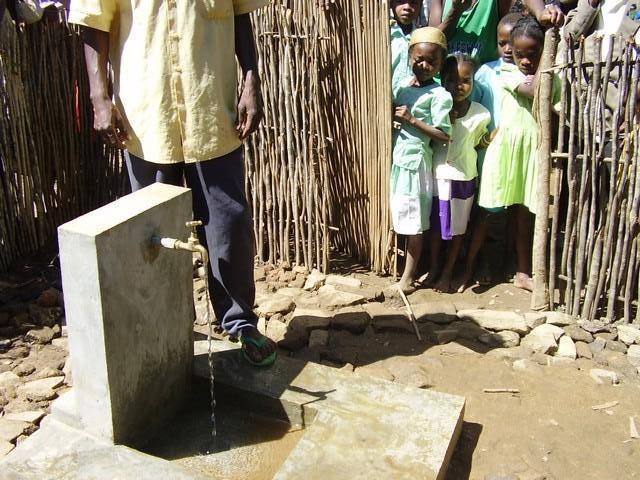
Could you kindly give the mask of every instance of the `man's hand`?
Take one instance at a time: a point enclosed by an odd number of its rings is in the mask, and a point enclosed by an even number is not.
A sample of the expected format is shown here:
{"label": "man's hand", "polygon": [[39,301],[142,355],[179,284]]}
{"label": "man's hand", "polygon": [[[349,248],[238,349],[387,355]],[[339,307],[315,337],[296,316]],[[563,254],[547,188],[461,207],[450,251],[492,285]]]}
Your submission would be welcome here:
{"label": "man's hand", "polygon": [[452,5],[451,9],[457,12],[463,12],[465,11],[473,5],[476,0],[452,0]]}
{"label": "man's hand", "polygon": [[114,147],[123,149],[126,148],[125,143],[130,137],[124,125],[124,121],[118,109],[113,103],[109,97],[92,100],[94,112],[94,129],[102,136],[106,143]]}
{"label": "man's hand", "polygon": [[256,130],[263,117],[263,107],[260,84],[258,79],[251,71],[246,74],[242,92],[238,104],[238,117],[236,126],[236,130],[239,138],[243,140]]}
{"label": "man's hand", "polygon": [[395,107],[394,117],[395,119],[404,123],[411,123],[411,121],[413,117],[410,112],[407,106],[406,105],[403,105]]}
{"label": "man's hand", "polygon": [[557,5],[550,4],[545,6],[545,8],[540,11],[537,16],[537,20],[542,26],[549,27],[561,27],[564,23],[564,15],[561,10]]}

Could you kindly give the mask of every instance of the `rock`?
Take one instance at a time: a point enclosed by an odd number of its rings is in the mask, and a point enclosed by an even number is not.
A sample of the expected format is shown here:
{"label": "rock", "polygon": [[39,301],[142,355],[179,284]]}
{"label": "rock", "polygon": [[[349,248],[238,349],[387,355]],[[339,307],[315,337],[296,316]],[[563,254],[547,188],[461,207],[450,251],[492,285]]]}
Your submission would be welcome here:
{"label": "rock", "polygon": [[60,325],[56,323],[53,327],[51,327],[52,330],[54,334],[54,339],[60,337],[62,333],[62,329]]}
{"label": "rock", "polygon": [[286,324],[280,321],[276,320],[272,318],[266,322],[266,327],[265,334],[275,342],[278,343],[285,338],[288,328]]}
{"label": "rock", "polygon": [[291,287],[285,287],[280,289],[275,293],[278,295],[294,299],[295,303],[295,298],[304,295],[310,295],[309,293],[301,288]]}
{"label": "rock", "polygon": [[38,305],[42,307],[49,308],[54,307],[58,305],[58,299],[61,293],[57,289],[53,288],[49,288],[41,293],[37,300]]}
{"label": "rock", "polygon": [[404,310],[393,309],[379,303],[365,304],[362,308],[369,314],[373,328],[376,333],[379,332],[389,330],[401,331],[409,333],[414,333],[414,330],[407,316],[405,315]]}
{"label": "rock", "polygon": [[605,340],[601,338],[595,338],[589,345],[590,350],[591,350],[594,355],[599,352],[603,351],[606,346],[606,340]]}
{"label": "rock", "polygon": [[537,327],[532,330],[530,334],[541,335],[551,334],[556,341],[560,339],[564,334],[564,330],[557,326],[550,324],[545,324]]}
{"label": "rock", "polygon": [[292,352],[295,352],[303,348],[307,345],[308,341],[308,334],[306,330],[302,329],[289,328],[284,335],[282,339],[277,342],[278,347]]}
{"label": "rock", "polygon": [[400,359],[392,359],[392,361],[385,361],[384,366],[390,371],[393,376],[393,381],[399,383],[417,388],[428,388],[432,386],[433,382],[427,373],[421,366],[409,361],[405,358]]}
{"label": "rock", "polygon": [[57,395],[53,389],[58,388],[64,381],[64,376],[58,376],[49,378],[31,381],[26,383],[18,388],[18,391],[32,401],[37,402],[54,399]]}
{"label": "rock", "polygon": [[262,282],[266,280],[266,273],[264,265],[259,267],[254,268],[254,281],[257,282]]}
{"label": "rock", "polygon": [[10,442],[14,440],[26,431],[30,424],[28,422],[12,420],[7,419],[3,417],[4,418],[0,418],[0,440]]}
{"label": "rock", "polygon": [[563,328],[565,334],[572,338],[571,339],[575,341],[579,341],[588,343],[592,342],[594,338],[592,334],[584,330],[580,326],[573,324],[575,325],[568,325]]}
{"label": "rock", "polygon": [[31,304],[29,306],[29,316],[32,322],[36,325],[51,327],[57,322],[60,317],[62,313],[62,309],[58,307],[48,308],[40,307],[39,305]]}
{"label": "rock", "polygon": [[65,377],[65,382],[63,382],[67,385],[72,386],[73,382],[72,378],[71,361],[71,357],[67,358],[63,367],[62,372],[63,373]]}
{"label": "rock", "polygon": [[513,362],[512,366],[514,370],[522,371],[530,373],[541,374],[543,371],[539,364],[528,359],[520,359]]}
{"label": "rock", "polygon": [[361,280],[353,277],[349,277],[337,275],[327,275],[325,282],[326,285],[331,285],[339,287],[339,286],[351,288],[356,288],[354,289],[361,288],[362,284]]}
{"label": "rock", "polygon": [[295,308],[295,304],[290,297],[279,295],[273,295],[260,304],[257,310],[258,314],[268,318],[277,313],[287,314]]}
{"label": "rock", "polygon": [[327,346],[329,339],[329,332],[325,330],[312,330],[309,336],[309,348],[323,348]]}
{"label": "rock", "polygon": [[470,321],[458,321],[460,322],[455,322],[450,326],[458,330],[458,337],[463,338],[469,340],[477,340],[480,336],[491,332],[487,331],[476,324]]}
{"label": "rock", "polygon": [[8,371],[0,374],[0,389],[19,384],[21,379],[14,372]]}
{"label": "rock", "polygon": [[389,381],[394,381],[394,377],[392,373],[385,367],[379,364],[372,364],[356,368],[355,371],[356,374],[361,375],[378,378]]}
{"label": "rock", "polygon": [[326,276],[320,272],[315,268],[309,275],[306,280],[304,287],[303,285],[304,290],[311,291],[318,290],[325,282]]}
{"label": "rock", "polygon": [[43,326],[42,328],[34,329],[28,331],[25,337],[26,340],[36,343],[41,344],[45,344],[49,343],[53,340],[54,336],[54,332],[51,328],[47,326]]}
{"label": "rock", "polygon": [[[544,324],[535,328],[522,340],[521,345],[532,352],[546,354],[554,354],[558,347],[557,340],[564,332],[558,327],[548,324]],[[559,330],[559,332],[553,329]]]}
{"label": "rock", "polygon": [[606,349],[616,352],[625,353],[627,352],[627,346],[622,342],[617,341],[613,340],[607,340],[606,343]]}
{"label": "rock", "polygon": [[530,329],[533,329],[545,323],[546,321],[546,317],[544,313],[536,312],[525,312],[524,315],[525,322]]}
{"label": "rock", "polygon": [[531,356],[531,360],[542,366],[551,366],[553,357],[549,355],[538,352],[536,353],[535,353]]}
{"label": "rock", "polygon": [[600,332],[608,332],[610,329],[609,325],[599,321],[578,320],[576,324],[586,331],[593,334]]}
{"label": "rock", "polygon": [[562,357],[569,358],[575,360],[577,354],[576,347],[573,341],[569,336],[563,335],[559,340],[558,349],[555,355],[558,357]]}
{"label": "rock", "polygon": [[609,332],[600,332],[595,334],[595,337],[598,338],[602,339],[606,341],[612,341],[616,340],[617,336],[615,333]]}
{"label": "rock", "polygon": [[289,287],[296,288],[301,288],[305,285],[306,281],[306,276],[302,274],[298,273],[295,279],[288,284]]}
{"label": "rock", "polygon": [[575,341],[576,353],[578,358],[582,358],[591,359],[593,358],[593,354],[587,343],[580,341],[576,342]]}
{"label": "rock", "polygon": [[432,302],[416,304],[412,304],[412,308],[417,322],[432,322],[438,324],[448,324],[456,320],[457,320],[457,311],[455,305],[450,302],[441,301],[437,302]]}
{"label": "rock", "polygon": [[13,450],[15,447],[12,443],[2,440],[0,440],[0,459],[1,459]]}
{"label": "rock", "polygon": [[632,366],[636,367],[640,367],[640,345],[633,345],[628,348],[627,353],[627,359]]}
{"label": "rock", "polygon": [[563,356],[553,356],[555,357],[551,357],[551,365],[555,366],[568,367],[574,367],[575,365],[575,359]]}
{"label": "rock", "polygon": [[[448,329],[442,329],[434,330],[432,334],[432,339],[433,337],[434,342],[440,345],[452,342],[456,339],[458,335],[458,329],[446,328]],[[413,328],[411,325],[412,330],[413,332]]]}
{"label": "rock", "polygon": [[489,475],[485,475],[484,480],[520,480],[520,477],[514,474],[508,474],[504,475],[500,474],[487,474]]}
{"label": "rock", "polygon": [[371,320],[371,319],[368,313],[360,307],[346,307],[337,312],[331,321],[331,328],[339,330],[346,330],[355,334],[361,334],[365,331]]}
{"label": "rock", "polygon": [[562,312],[551,311],[549,312],[545,312],[546,319],[546,323],[558,326],[566,326],[575,324],[577,320],[572,316]]}
{"label": "rock", "polygon": [[523,316],[514,312],[476,309],[474,310],[463,310],[456,312],[459,319],[473,321],[485,329],[497,331],[508,330],[514,331],[520,334],[526,334],[529,330]]}
{"label": "rock", "polygon": [[334,309],[338,309],[343,307],[361,304],[365,302],[366,300],[364,296],[354,293],[346,292],[335,289],[335,287],[331,285],[325,285],[318,290],[318,297],[321,308]]}
{"label": "rock", "polygon": [[16,366],[13,370],[13,371],[17,376],[22,377],[27,376],[34,372],[36,368],[33,364],[25,362],[22,362]]}
{"label": "rock", "polygon": [[619,383],[619,379],[617,373],[609,370],[599,369],[591,369],[589,374],[597,384],[614,384],[614,385]]}
{"label": "rock", "polygon": [[68,345],[68,338],[66,337],[62,337],[58,338],[54,338],[52,341],[53,346],[64,350],[67,351],[69,350]]}
{"label": "rock", "polygon": [[33,411],[28,411],[16,413],[12,413],[6,414],[3,418],[10,420],[29,423],[37,425],[41,419],[45,416],[46,412],[43,410],[35,410]]}
{"label": "rock", "polygon": [[332,320],[332,314],[326,311],[318,309],[308,309],[299,307],[295,309],[289,322],[290,328],[304,330],[308,332],[317,329],[328,329]]}
{"label": "rock", "polygon": [[38,379],[50,378],[58,376],[60,376],[61,372],[62,371],[49,367],[44,367],[44,368],[36,373],[35,377]]}
{"label": "rock", "polygon": [[490,346],[507,348],[516,347],[520,345],[520,336],[515,332],[506,330],[501,332],[491,333],[486,333],[477,337],[480,342]]}
{"label": "rock", "polygon": [[640,344],[640,329],[632,325],[618,325],[617,328],[618,339],[623,342],[627,345],[635,344]]}

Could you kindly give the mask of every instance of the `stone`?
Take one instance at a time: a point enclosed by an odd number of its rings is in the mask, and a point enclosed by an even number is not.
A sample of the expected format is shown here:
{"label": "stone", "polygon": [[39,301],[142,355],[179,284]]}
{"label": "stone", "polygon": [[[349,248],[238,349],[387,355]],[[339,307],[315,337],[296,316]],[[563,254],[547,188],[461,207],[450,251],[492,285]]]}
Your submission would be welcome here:
{"label": "stone", "polygon": [[0,440],[10,442],[14,440],[26,431],[30,424],[28,422],[12,420],[2,417],[0,420]]}
{"label": "stone", "polygon": [[393,376],[393,381],[416,388],[430,388],[433,384],[433,382],[425,370],[419,365],[412,362],[408,362],[407,359],[400,359],[400,361],[385,361],[384,364],[389,370]]}
{"label": "stone", "polygon": [[371,303],[363,306],[364,310],[368,312],[371,318],[372,325],[375,332],[390,331],[400,331],[410,333],[414,333],[415,332],[408,318],[405,314],[403,310],[394,309],[378,303]]}
{"label": "stone", "polygon": [[607,340],[606,343],[606,349],[616,352],[625,353],[627,352],[627,346],[622,342],[614,340]]}
{"label": "stone", "polygon": [[46,308],[33,304],[29,304],[29,316],[32,322],[36,325],[51,327],[58,321],[62,313],[62,309],[58,307]]}
{"label": "stone", "polygon": [[521,480],[519,476],[514,474],[489,474],[485,475],[484,480]]}
{"label": "stone", "polygon": [[304,329],[289,328],[285,333],[282,339],[277,342],[278,347],[289,351],[294,352],[298,351],[306,346],[308,342],[308,332]]}
{"label": "stone", "polygon": [[28,376],[36,370],[35,366],[33,364],[26,362],[22,362],[16,366],[13,370],[13,373],[20,377]]}
{"label": "stone", "polygon": [[361,304],[366,301],[365,297],[359,294],[337,290],[333,285],[325,285],[318,290],[318,298],[320,307],[332,310],[339,309],[343,307]]}
{"label": "stone", "polygon": [[477,337],[480,342],[490,346],[507,348],[516,347],[520,345],[520,336],[515,332],[507,330],[493,333],[486,333]]}
{"label": "stone", "polygon": [[640,344],[640,330],[638,327],[631,325],[618,325],[617,328],[618,339],[623,342],[627,345],[635,344]]}
{"label": "stone", "polygon": [[627,359],[631,365],[635,366],[636,367],[640,367],[640,345],[631,345],[627,351]]}
{"label": "stone", "polygon": [[528,359],[519,359],[514,361],[512,365],[513,369],[518,371],[522,371],[530,373],[541,374],[543,370],[538,363]]}
{"label": "stone", "polygon": [[6,372],[0,373],[0,389],[5,388],[9,386],[16,385],[20,383],[20,377],[10,370]]}
{"label": "stone", "polygon": [[546,323],[562,327],[575,324],[577,320],[570,315],[562,312],[552,311],[548,311],[550,312],[545,312],[546,319]]}
{"label": "stone", "polygon": [[331,329],[346,330],[355,334],[362,334],[370,323],[371,319],[368,313],[360,307],[346,307],[336,312],[336,313],[331,321]]}
{"label": "stone", "polygon": [[599,321],[577,320],[576,324],[586,331],[592,334],[595,334],[599,332],[608,332],[610,329],[609,325]]}
{"label": "stone", "polygon": [[332,285],[338,287],[342,286],[343,287],[354,288],[356,289],[361,287],[363,283],[359,279],[352,277],[343,276],[337,275],[327,275],[325,282],[326,285]]}
{"label": "stone", "polygon": [[285,287],[280,289],[276,293],[276,295],[287,297],[295,300],[295,298],[304,295],[308,295],[310,294],[301,288],[291,287]]}
{"label": "stone", "polygon": [[535,328],[531,333],[522,339],[521,344],[523,347],[534,353],[551,354],[555,353],[558,347],[555,335],[553,333],[546,330],[537,330],[550,325],[546,324]]}
{"label": "stone", "polygon": [[[65,319],[69,329],[70,356],[74,358],[73,371],[77,421],[88,433],[105,441],[135,445],[143,443],[161,427],[189,397],[193,359],[193,253],[162,247],[152,240],[154,236],[185,240],[189,234],[184,222],[192,219],[192,195],[189,189],[166,184],[155,183],[57,227],[63,289],[65,296]],[[38,380],[47,382],[60,377]]]}
{"label": "stone", "polygon": [[458,330],[458,337],[463,338],[467,340],[477,340],[480,336],[491,332],[487,331],[476,324],[470,321],[458,321],[450,325]]}
{"label": "stone", "polygon": [[556,325],[548,324],[541,325],[533,329],[529,334],[538,335],[544,335],[549,334],[553,336],[556,341],[560,339],[564,334],[564,330]]}
{"label": "stone", "polygon": [[37,402],[50,400],[56,397],[57,393],[53,390],[63,384],[64,378],[63,376],[57,376],[28,382],[18,387],[18,391],[32,401]]}
{"label": "stone", "polygon": [[257,282],[262,282],[266,280],[266,274],[265,267],[263,266],[259,266],[254,269],[254,281]]}
{"label": "stone", "polygon": [[474,310],[462,310],[457,312],[457,316],[462,320],[469,320],[474,322],[483,328],[495,331],[509,330],[514,331],[520,334],[526,334],[529,330],[523,316],[514,312],[476,309]]}
{"label": "stone", "polygon": [[308,270],[306,266],[302,265],[295,265],[294,267],[293,265],[292,271],[297,274],[305,274],[305,276],[308,272]]}
{"label": "stone", "polygon": [[525,312],[524,315],[525,322],[530,329],[532,329],[545,323],[546,319],[545,313],[535,312]]}
{"label": "stone", "polygon": [[584,330],[577,325],[573,324],[574,325],[568,325],[563,328],[565,334],[572,338],[571,339],[575,341],[579,341],[587,343],[591,343],[594,338],[592,334]]}
{"label": "stone", "polygon": [[290,329],[300,329],[309,332],[316,329],[328,329],[332,321],[332,313],[319,309],[308,309],[299,307],[295,309],[289,322]]}
{"label": "stone", "polygon": [[329,339],[329,332],[325,330],[312,330],[309,335],[309,345],[308,343],[309,348],[323,348],[327,346]]}
{"label": "stone", "polygon": [[59,376],[61,375],[61,371],[47,366],[37,372],[36,373],[35,377],[38,379],[50,378],[54,377]]}
{"label": "stone", "polygon": [[267,299],[258,307],[257,312],[260,315],[268,318],[277,313],[286,314],[294,310],[295,304],[291,297],[276,294]]}
{"label": "stone", "polygon": [[589,345],[590,350],[591,350],[594,355],[604,350],[606,346],[606,340],[605,340],[601,338],[595,338]]}
{"label": "stone", "polygon": [[552,356],[551,359],[550,364],[554,366],[565,367],[575,367],[575,359],[564,356]]}
{"label": "stone", "polygon": [[617,337],[618,336],[614,333],[610,332],[600,332],[593,335],[597,338],[604,339],[602,340],[609,341],[615,341]]}
{"label": "stone", "polygon": [[63,367],[62,372],[64,374],[65,378],[65,384],[71,386],[72,386],[73,383],[72,378],[71,361],[71,357],[67,358]]}
{"label": "stone", "polygon": [[356,368],[354,372],[359,375],[362,375],[377,378],[388,381],[392,382],[395,378],[389,369],[382,365],[377,364],[373,364]]}
{"label": "stone", "polygon": [[45,326],[37,329],[33,329],[28,331],[25,337],[28,341],[40,344],[45,344],[50,343],[53,339],[54,335],[54,331],[49,327]]}
{"label": "stone", "polygon": [[589,374],[594,381],[598,384],[612,384],[614,385],[619,383],[619,379],[617,373],[613,371],[602,369],[590,369]]}
{"label": "stone", "polygon": [[[446,328],[448,329],[440,329],[434,330],[432,335],[433,339],[436,343],[440,345],[444,344],[449,343],[455,340],[458,335],[458,329]],[[412,330],[413,332],[413,328],[410,324]]]}
{"label": "stone", "polygon": [[38,424],[41,419],[45,416],[46,412],[43,410],[35,410],[33,411],[27,411],[15,413],[9,413],[2,417],[8,420],[31,423],[32,424]]}
{"label": "stone", "polygon": [[288,330],[288,328],[286,324],[280,321],[276,320],[272,318],[266,322],[266,330],[265,334],[272,340],[277,343],[284,339]]}
{"label": "stone", "polygon": [[324,284],[326,279],[326,275],[325,275],[316,269],[314,269],[308,276],[303,287],[306,291],[314,291],[319,289]]}
{"label": "stone", "polygon": [[68,351],[68,338],[66,337],[61,337],[59,338],[55,338],[51,341],[52,346]]}
{"label": "stone", "polygon": [[452,302],[439,301],[434,302],[422,303],[416,304],[412,304],[412,308],[417,322],[432,322],[438,324],[448,324],[456,320],[457,320],[457,311],[455,306]]}
{"label": "stone", "polygon": [[305,285],[306,281],[306,276],[302,274],[297,274],[295,279],[293,281],[289,282],[288,287],[295,288],[301,288]]}
{"label": "stone", "polygon": [[593,358],[593,354],[587,343],[580,341],[576,342],[575,341],[576,353],[578,358],[582,358],[591,359]]}
{"label": "stone", "polygon": [[569,336],[563,335],[559,340],[558,349],[555,355],[558,357],[565,357],[570,359],[575,360],[577,354],[576,347],[573,341]]}
{"label": "stone", "polygon": [[13,450],[15,447],[12,443],[2,440],[0,440],[0,459],[1,459]]}

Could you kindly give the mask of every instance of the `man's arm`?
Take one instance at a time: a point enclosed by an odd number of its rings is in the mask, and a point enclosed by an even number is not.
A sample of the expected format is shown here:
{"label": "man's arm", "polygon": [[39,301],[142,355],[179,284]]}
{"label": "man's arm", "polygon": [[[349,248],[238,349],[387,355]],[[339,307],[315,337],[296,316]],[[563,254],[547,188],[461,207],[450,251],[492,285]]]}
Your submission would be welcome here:
{"label": "man's arm", "polygon": [[94,129],[104,137],[111,145],[121,148],[125,148],[125,140],[129,137],[120,113],[111,100],[108,89],[108,66],[109,44],[109,33],[87,27],[83,27],[83,38],[85,58],[90,90],[90,97],[94,112]]}
{"label": "man's arm", "polygon": [[253,31],[249,13],[235,16],[235,52],[243,73],[243,88],[238,105],[238,111],[237,130],[239,138],[243,140],[256,130],[263,116],[263,111],[260,82],[257,64],[257,59]]}
{"label": "man's arm", "polygon": [[[452,0],[452,6],[443,19],[442,18],[443,4],[442,0],[434,0],[432,3],[432,14],[430,14],[430,25],[440,29],[445,35],[447,39],[451,39],[455,34],[458,21],[463,12],[469,8],[472,4],[473,0]],[[435,13],[433,10],[436,4],[437,4]]]}
{"label": "man's arm", "polygon": [[529,11],[538,21],[542,25],[546,27],[561,27],[564,22],[564,15],[558,6],[554,5],[545,5],[544,0],[523,0],[525,5]]}

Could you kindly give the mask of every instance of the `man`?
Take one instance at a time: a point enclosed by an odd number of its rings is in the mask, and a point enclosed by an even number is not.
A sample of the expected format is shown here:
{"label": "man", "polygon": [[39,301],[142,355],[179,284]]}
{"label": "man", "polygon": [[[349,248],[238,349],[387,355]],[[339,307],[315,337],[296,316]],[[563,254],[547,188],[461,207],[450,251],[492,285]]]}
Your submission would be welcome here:
{"label": "man", "polygon": [[[265,5],[268,0],[71,0],[69,21],[84,26],[84,48],[94,114],[94,127],[111,145],[128,149],[125,155],[132,189],[137,190],[157,181],[180,185],[184,178],[188,187],[192,189],[194,216],[205,224],[199,235],[210,251],[210,292],[216,315],[229,335],[240,337],[245,357],[252,365],[269,366],[275,359],[275,344],[257,331],[257,319],[252,310],[255,294],[253,278],[253,258],[254,252],[252,223],[244,189],[244,166],[241,142],[257,128],[262,116],[261,97],[252,27],[249,12]],[[243,72],[243,90],[237,102],[236,55]],[[114,104],[108,90],[108,61],[112,64]]]}

